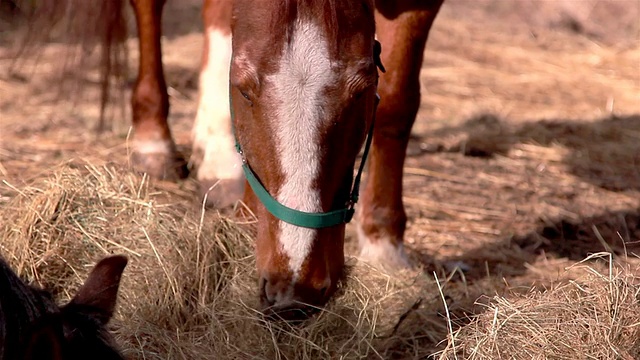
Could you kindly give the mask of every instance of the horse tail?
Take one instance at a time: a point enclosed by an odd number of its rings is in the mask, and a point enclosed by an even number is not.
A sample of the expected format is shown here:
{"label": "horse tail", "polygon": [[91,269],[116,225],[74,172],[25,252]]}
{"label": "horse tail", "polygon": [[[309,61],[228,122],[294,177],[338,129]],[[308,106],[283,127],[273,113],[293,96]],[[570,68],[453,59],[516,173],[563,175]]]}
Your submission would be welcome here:
{"label": "horse tail", "polygon": [[18,50],[14,57],[12,67],[19,64],[21,59],[42,49],[42,44],[52,40],[72,45],[61,65],[65,68],[59,73],[64,74],[71,68],[82,68],[86,66],[93,51],[98,50],[101,100],[99,121],[96,129],[102,132],[105,128],[105,112],[111,96],[112,82],[126,78],[128,56],[125,42],[128,35],[125,11],[125,0],[13,0],[26,20],[26,30],[22,38],[18,43]]}

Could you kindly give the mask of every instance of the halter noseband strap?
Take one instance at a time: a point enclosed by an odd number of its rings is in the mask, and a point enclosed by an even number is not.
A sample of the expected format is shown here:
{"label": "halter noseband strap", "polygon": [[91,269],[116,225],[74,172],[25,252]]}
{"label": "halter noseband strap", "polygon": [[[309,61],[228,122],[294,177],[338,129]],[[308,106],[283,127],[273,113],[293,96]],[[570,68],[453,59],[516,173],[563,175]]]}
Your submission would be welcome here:
{"label": "halter noseband strap", "polygon": [[344,208],[327,212],[319,213],[315,213],[305,212],[290,208],[280,203],[270,194],[259,180],[249,165],[242,149],[235,134],[234,117],[233,107],[231,101],[231,94],[229,95],[231,119],[231,126],[234,137],[236,150],[240,155],[242,159],[242,165],[245,176],[248,182],[255,194],[269,212],[277,218],[293,225],[303,227],[316,229],[330,227],[350,222],[353,217],[355,211],[353,206],[358,202],[361,178],[372,141],[377,105],[380,99],[376,92],[376,104],[371,125],[368,131],[360,166],[354,180],[353,186],[348,200]]}

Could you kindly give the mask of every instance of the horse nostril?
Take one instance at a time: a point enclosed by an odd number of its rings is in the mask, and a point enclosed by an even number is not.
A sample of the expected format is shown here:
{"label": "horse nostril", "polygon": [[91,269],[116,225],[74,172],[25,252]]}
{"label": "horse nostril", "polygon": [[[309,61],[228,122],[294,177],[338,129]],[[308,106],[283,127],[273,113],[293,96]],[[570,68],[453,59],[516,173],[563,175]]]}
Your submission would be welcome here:
{"label": "horse nostril", "polygon": [[315,289],[317,289],[316,296],[319,296],[323,303],[327,301],[331,291],[332,285],[332,281],[330,277],[326,277],[324,281],[321,283],[316,285],[320,285]]}
{"label": "horse nostril", "polygon": [[329,288],[327,285],[319,290],[320,297],[324,299],[325,298],[327,297]]}
{"label": "horse nostril", "polygon": [[265,277],[261,277],[259,286],[260,290],[260,299],[264,306],[272,306],[275,302],[275,297],[270,294],[270,290],[269,288],[267,279]]}

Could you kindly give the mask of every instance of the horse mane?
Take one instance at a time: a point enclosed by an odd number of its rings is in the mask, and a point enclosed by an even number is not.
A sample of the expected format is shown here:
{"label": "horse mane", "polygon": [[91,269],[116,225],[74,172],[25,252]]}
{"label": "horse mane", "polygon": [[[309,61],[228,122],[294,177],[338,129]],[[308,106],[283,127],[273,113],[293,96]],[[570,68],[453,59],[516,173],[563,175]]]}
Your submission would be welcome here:
{"label": "horse mane", "polygon": [[31,328],[34,323],[50,314],[58,311],[54,301],[48,292],[36,289],[24,283],[14,272],[2,257],[0,257],[0,301],[0,359],[9,359],[20,350],[16,348],[25,340],[21,336]]}

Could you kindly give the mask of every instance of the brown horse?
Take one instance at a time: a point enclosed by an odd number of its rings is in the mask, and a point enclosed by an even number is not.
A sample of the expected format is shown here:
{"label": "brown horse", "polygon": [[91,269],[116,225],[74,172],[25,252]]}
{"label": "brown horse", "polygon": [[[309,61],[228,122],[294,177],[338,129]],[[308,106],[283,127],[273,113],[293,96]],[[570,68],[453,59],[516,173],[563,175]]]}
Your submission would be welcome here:
{"label": "brown horse", "polygon": [[[199,105],[192,134],[193,152],[191,162],[197,165],[197,175],[203,194],[211,205],[223,207],[243,197],[258,217],[256,256],[264,308],[284,310],[324,304],[335,290],[344,265],[344,223],[350,220],[352,207],[357,198],[359,174],[352,191],[353,168],[362,145],[376,118],[368,170],[368,179],[358,214],[358,232],[361,257],[384,266],[403,267],[408,265],[402,243],[407,218],[402,203],[403,163],[410,133],[420,102],[419,76],[427,36],[443,0],[280,0],[276,1],[204,0],[205,43],[200,79]],[[133,163],[139,169],[159,178],[174,178],[184,176],[167,121],[169,102],[163,73],[160,28],[164,0],[131,0],[137,19],[140,51],[139,74],[132,97],[134,134]],[[317,219],[328,213],[339,221],[327,222]],[[382,63],[388,71],[378,77],[376,65],[382,69]],[[376,91],[381,99],[377,111]],[[250,181],[247,187],[243,171]]]}
{"label": "brown horse", "polygon": [[60,308],[56,304],[48,292],[27,285],[12,271],[4,260],[0,257],[0,360],[27,359],[39,360],[52,359],[102,359],[106,360],[123,358],[116,348],[106,326],[114,311],[121,275],[127,263],[127,259],[122,256],[114,256],[103,259],[95,266],[88,278],[75,297],[66,305]]}

